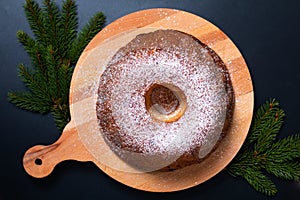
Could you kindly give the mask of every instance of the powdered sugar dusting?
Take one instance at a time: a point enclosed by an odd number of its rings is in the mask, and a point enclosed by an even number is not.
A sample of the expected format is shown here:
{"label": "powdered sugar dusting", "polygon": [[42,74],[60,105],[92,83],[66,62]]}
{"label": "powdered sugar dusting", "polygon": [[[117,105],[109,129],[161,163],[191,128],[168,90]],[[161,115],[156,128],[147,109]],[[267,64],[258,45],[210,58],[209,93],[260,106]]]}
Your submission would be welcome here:
{"label": "powdered sugar dusting", "polygon": [[[97,107],[97,112],[100,128],[106,141],[113,151],[123,159],[139,169],[146,171],[153,171],[169,165],[185,153],[198,148],[199,158],[205,157],[214,147],[221,135],[225,120],[228,101],[228,95],[224,84],[222,72],[206,49],[192,37],[177,31],[165,30],[160,30],[151,33],[139,35],[123,48],[118,51],[108,65],[100,79]],[[183,91],[187,99],[187,109],[179,120],[169,123],[158,121],[151,117],[145,106],[145,93],[153,83],[159,84],[166,83],[175,85]]]}

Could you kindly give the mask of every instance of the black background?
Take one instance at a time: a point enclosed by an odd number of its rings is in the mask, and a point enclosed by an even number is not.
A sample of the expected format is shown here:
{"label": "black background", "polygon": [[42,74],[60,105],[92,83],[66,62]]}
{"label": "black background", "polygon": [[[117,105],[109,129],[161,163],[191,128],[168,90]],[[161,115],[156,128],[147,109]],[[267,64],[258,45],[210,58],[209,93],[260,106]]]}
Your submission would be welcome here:
{"label": "black background", "polygon": [[[43,179],[35,179],[26,174],[22,166],[22,158],[25,151],[30,147],[37,144],[50,144],[56,141],[60,135],[54,124],[51,116],[32,113],[19,109],[7,101],[7,92],[11,90],[25,90],[24,86],[17,76],[17,67],[19,63],[30,64],[30,60],[22,47],[16,39],[16,32],[21,29],[26,32],[31,33],[23,11],[23,1],[17,0],[0,0],[0,56],[1,60],[0,73],[0,121],[1,125],[0,142],[0,200],[13,199],[114,199],[198,199],[273,199],[300,200],[300,182],[281,181],[272,177],[279,189],[278,193],[274,198],[267,197],[255,191],[242,178],[233,178],[224,171],[208,181],[196,187],[183,191],[171,193],[151,193],[139,191],[120,184],[106,175],[92,163],[83,163],[72,161],[66,161],[58,165],[50,176]],[[270,98],[276,98],[286,112],[285,124],[280,133],[280,138],[300,131],[299,117],[300,109],[299,105],[300,57],[300,14],[299,10],[300,4],[295,0],[183,0],[113,0],[109,1],[101,0],[77,0],[80,29],[96,11],[101,11],[107,16],[107,24],[126,14],[143,9],[157,7],[166,7],[186,10],[207,19],[223,30],[234,42],[242,53],[247,63],[252,76],[255,94],[255,108]],[[62,1],[56,1],[60,5]]]}

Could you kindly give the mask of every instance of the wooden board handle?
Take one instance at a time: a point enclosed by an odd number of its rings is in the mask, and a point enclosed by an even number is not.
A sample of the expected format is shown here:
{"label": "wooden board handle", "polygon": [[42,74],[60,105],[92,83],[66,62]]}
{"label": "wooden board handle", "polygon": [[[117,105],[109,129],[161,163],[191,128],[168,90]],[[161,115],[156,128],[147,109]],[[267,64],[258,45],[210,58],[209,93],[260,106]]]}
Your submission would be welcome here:
{"label": "wooden board handle", "polygon": [[32,176],[37,178],[41,178],[49,175],[57,164],[65,160],[89,161],[92,160],[90,155],[86,149],[82,144],[79,138],[74,122],[71,121],[65,128],[60,138],[53,144],[46,146],[40,145],[34,146],[27,150],[23,158],[23,165],[27,173]]}

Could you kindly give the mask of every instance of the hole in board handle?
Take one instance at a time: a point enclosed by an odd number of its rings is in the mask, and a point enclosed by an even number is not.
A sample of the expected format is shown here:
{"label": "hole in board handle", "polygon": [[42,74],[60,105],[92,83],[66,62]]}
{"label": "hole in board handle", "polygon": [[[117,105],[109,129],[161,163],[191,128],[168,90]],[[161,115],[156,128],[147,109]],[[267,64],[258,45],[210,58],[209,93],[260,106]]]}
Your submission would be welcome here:
{"label": "hole in board handle", "polygon": [[35,164],[38,165],[42,165],[42,160],[39,158],[38,157],[35,161]]}

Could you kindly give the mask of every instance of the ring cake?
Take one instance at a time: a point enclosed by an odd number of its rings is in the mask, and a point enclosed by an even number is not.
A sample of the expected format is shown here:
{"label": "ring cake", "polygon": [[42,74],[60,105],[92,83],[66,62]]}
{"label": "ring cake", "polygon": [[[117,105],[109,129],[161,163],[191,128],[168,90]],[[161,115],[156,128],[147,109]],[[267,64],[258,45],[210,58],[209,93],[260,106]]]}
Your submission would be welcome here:
{"label": "ring cake", "polygon": [[234,96],[229,74],[223,62],[215,52],[196,38],[183,32],[172,30],[158,30],[153,32],[138,35],[124,47],[120,48],[110,61],[101,75],[99,83],[96,111],[100,130],[105,141],[112,151],[127,163],[139,170],[144,172],[174,170],[200,162],[212,151],[225,134],[230,124],[233,107]]}

